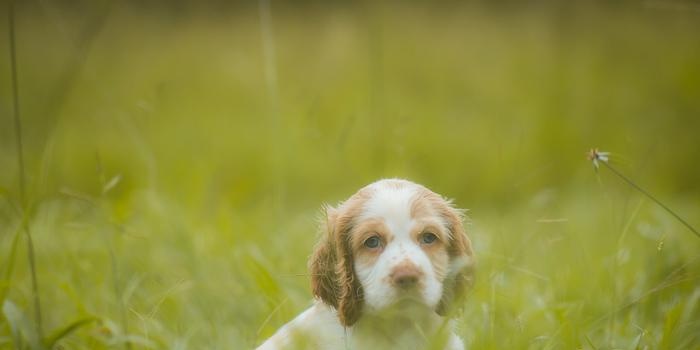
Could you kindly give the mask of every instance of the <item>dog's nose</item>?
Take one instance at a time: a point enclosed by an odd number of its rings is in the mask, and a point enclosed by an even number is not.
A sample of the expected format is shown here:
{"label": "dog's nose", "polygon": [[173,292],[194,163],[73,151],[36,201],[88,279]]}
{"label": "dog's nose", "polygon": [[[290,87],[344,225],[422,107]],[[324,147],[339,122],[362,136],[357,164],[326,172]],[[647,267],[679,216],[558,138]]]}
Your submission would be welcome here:
{"label": "dog's nose", "polygon": [[410,263],[403,263],[394,268],[390,276],[392,284],[397,287],[406,289],[414,286],[418,283],[421,276],[421,272],[414,264]]}

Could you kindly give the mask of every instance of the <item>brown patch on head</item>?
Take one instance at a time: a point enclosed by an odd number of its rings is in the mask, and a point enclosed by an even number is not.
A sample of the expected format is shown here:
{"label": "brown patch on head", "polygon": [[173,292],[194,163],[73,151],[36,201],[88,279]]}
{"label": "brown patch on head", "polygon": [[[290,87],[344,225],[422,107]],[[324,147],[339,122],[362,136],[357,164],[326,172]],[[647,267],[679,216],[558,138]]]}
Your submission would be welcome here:
{"label": "brown patch on head", "polygon": [[[436,273],[437,280],[441,281],[447,276],[447,269],[449,261],[448,248],[450,244],[451,235],[446,229],[441,219],[435,214],[430,214],[434,216],[413,216],[415,224],[410,234],[414,241],[417,242],[423,251],[429,258],[433,269]],[[423,237],[431,234],[437,237],[432,243],[428,244],[422,243]]]}
{"label": "brown patch on head", "polygon": [[461,311],[468,292],[473,283],[474,273],[474,257],[471,242],[465,232],[463,224],[463,214],[451,206],[449,202],[441,199],[439,213],[447,221],[448,229],[450,230],[452,239],[449,246],[448,251],[450,258],[450,270],[448,273],[448,277],[443,284],[443,296],[437,310],[439,314],[446,315],[454,311],[455,312]]}
{"label": "brown patch on head", "polygon": [[361,250],[365,240],[373,236],[378,236],[384,244],[389,242],[394,238],[382,219],[376,218],[370,218],[357,223],[353,229],[354,233],[350,238],[352,248],[357,252]]}
{"label": "brown patch on head", "polygon": [[444,242],[448,258],[446,262],[443,251],[434,249],[431,244],[424,249],[430,256],[438,276],[445,276],[443,283],[443,295],[436,311],[443,316],[454,311],[459,311],[462,307],[468,291],[473,282],[473,253],[471,243],[465,232],[463,224],[463,215],[461,211],[453,207],[450,201],[422,186],[418,185],[419,189],[417,194],[413,201],[411,209],[411,216],[417,219],[428,217],[438,217],[442,222],[442,226],[446,229]]}
{"label": "brown patch on head", "polygon": [[[357,224],[349,238],[351,250],[354,252],[354,257],[358,266],[371,266],[376,262],[384,248],[393,240],[393,236],[385,224],[383,220],[375,218],[371,218]],[[369,248],[364,245],[365,241],[374,236],[380,238],[380,247],[376,248]]]}
{"label": "brown patch on head", "polygon": [[416,219],[429,217],[434,216],[434,209],[432,208],[431,201],[428,199],[433,193],[426,189],[421,187],[412,200],[411,204],[410,213],[411,218]]}
{"label": "brown patch on head", "polygon": [[312,279],[312,291],[314,295],[337,310],[340,322],[345,326],[350,326],[356,322],[360,315],[362,305],[363,291],[354,270],[353,251],[350,233],[356,224],[355,220],[361,212],[364,204],[370,197],[371,191],[367,188],[363,188],[336,209],[330,207],[326,207],[326,224],[322,225],[321,240],[317,245],[309,263]]}

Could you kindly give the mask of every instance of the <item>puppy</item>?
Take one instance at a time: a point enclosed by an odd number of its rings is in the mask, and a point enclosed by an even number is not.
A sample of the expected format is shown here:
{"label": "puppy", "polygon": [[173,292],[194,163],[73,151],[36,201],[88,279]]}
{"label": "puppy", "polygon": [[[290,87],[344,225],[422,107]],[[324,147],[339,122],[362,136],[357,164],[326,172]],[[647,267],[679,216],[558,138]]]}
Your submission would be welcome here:
{"label": "puppy", "polygon": [[463,228],[461,211],[454,208],[450,201],[422,186],[406,180],[389,179],[377,181],[363,188],[336,208],[326,207],[326,222],[322,229],[322,236],[310,260],[309,265],[315,302],[312,306],[285,325],[259,347],[260,350],[279,349],[464,349],[463,341],[453,332],[450,317],[461,308],[466,293],[472,282],[473,258],[471,243]]}

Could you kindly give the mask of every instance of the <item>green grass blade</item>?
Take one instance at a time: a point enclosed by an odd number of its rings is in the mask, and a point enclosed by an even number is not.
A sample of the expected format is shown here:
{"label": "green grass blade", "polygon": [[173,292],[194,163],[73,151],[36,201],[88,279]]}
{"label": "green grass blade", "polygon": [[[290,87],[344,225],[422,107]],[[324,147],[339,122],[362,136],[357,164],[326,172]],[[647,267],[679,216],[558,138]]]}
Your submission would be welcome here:
{"label": "green grass blade", "polygon": [[44,348],[35,327],[33,327],[23,311],[19,307],[9,300],[4,300],[2,309],[3,314],[10,327],[16,349],[26,349],[25,342],[33,350],[43,350]]}
{"label": "green grass blade", "polygon": [[584,336],[587,342],[591,347],[594,350],[598,350],[598,349],[594,344],[588,335],[586,335]]}
{"label": "green grass blade", "polygon": [[2,311],[5,318],[9,326],[12,336],[12,340],[14,344],[16,349],[22,349],[23,345],[22,338],[20,334],[20,325],[22,317],[22,313],[12,302],[8,301],[4,301]]}
{"label": "green grass blade", "polygon": [[69,335],[82,327],[86,326],[94,322],[99,321],[99,318],[90,316],[85,318],[79,319],[71,323],[64,327],[53,332],[51,336],[47,338],[46,343],[47,348],[51,349],[56,343],[65,337]]}
{"label": "green grass blade", "polygon": [[19,239],[21,231],[22,225],[20,225],[17,229],[14,235],[10,248],[7,261],[5,264],[5,271],[3,271],[2,279],[0,282],[0,302],[3,302],[5,299],[10,286],[10,280],[12,272],[14,268],[15,261]]}
{"label": "green grass blade", "polygon": [[672,309],[668,311],[666,316],[665,321],[662,337],[659,349],[672,349],[672,343],[675,331],[678,327],[679,322],[682,310],[682,303],[679,303],[672,308]]}

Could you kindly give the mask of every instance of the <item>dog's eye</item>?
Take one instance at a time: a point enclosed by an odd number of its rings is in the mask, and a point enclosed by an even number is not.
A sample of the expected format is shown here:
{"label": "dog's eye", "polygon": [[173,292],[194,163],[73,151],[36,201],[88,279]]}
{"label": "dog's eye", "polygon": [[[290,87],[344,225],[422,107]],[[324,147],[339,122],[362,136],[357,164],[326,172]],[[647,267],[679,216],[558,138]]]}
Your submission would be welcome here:
{"label": "dog's eye", "polygon": [[423,233],[420,238],[421,243],[426,244],[430,244],[434,243],[437,239],[437,237],[435,234],[428,232],[424,233]]}
{"label": "dog's eye", "polygon": [[379,247],[381,242],[379,238],[377,236],[373,236],[364,241],[364,245],[368,248],[375,248]]}

